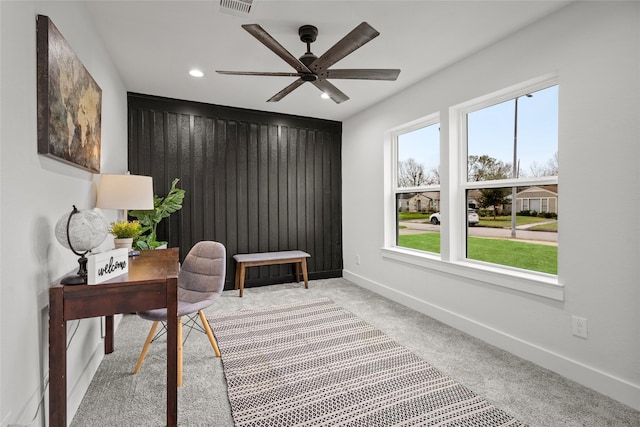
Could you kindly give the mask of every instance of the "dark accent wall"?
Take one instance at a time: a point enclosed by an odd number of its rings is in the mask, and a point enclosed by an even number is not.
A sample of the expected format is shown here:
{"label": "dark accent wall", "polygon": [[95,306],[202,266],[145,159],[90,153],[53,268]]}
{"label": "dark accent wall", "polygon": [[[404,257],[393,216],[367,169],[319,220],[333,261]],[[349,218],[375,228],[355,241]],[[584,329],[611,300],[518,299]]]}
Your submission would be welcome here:
{"label": "dark accent wall", "polygon": [[[128,149],[129,169],[132,174],[153,176],[155,193],[160,196],[166,195],[174,178],[180,178],[178,186],[186,191],[182,210],[162,222],[158,228],[158,240],[168,240],[170,247],[180,247],[182,260],[193,244],[201,240],[215,240],[225,244],[227,251],[227,273],[225,289],[233,289],[235,270],[234,254],[299,249],[312,254],[307,264],[310,279],[342,276],[341,181],[341,123],[331,121],[228,107],[128,93]],[[250,267],[246,281],[246,287],[291,281],[295,278],[292,265]]]}

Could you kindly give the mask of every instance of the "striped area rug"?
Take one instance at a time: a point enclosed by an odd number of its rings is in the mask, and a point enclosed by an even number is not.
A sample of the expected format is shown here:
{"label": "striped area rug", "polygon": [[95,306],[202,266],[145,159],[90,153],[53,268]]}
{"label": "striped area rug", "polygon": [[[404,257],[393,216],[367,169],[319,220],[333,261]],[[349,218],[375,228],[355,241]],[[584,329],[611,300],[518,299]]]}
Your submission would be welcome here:
{"label": "striped area rug", "polygon": [[209,316],[210,323],[220,347],[235,426],[361,426],[366,427],[393,426],[525,426],[434,368],[378,330],[328,299],[303,302]]}

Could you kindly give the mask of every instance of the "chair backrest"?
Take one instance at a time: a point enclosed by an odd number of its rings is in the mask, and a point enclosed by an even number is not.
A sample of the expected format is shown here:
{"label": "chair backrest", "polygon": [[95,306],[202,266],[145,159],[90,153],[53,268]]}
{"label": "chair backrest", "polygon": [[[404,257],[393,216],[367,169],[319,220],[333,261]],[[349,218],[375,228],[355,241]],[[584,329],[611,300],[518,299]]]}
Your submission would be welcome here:
{"label": "chair backrest", "polygon": [[226,249],[221,243],[213,241],[200,241],[194,245],[187,255],[181,266],[178,279],[178,287],[192,292],[199,292],[209,294],[221,294],[224,287],[226,268]]}

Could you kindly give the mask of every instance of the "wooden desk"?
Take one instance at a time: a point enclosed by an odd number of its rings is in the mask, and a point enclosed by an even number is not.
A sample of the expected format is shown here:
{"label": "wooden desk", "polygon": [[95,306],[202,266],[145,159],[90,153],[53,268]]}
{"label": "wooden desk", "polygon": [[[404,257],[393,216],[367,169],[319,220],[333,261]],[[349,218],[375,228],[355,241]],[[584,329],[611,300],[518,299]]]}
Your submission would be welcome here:
{"label": "wooden desk", "polygon": [[167,323],[167,426],[177,426],[177,280],[179,268],[179,253],[177,248],[163,250],[143,251],[139,257],[130,258],[128,273],[97,285],[54,285],[50,288],[49,351],[49,423],[50,427],[66,427],[67,398],[66,359],[66,321],[76,319],[106,316],[106,324],[105,353],[111,353],[113,349],[113,315],[166,307],[169,313]]}

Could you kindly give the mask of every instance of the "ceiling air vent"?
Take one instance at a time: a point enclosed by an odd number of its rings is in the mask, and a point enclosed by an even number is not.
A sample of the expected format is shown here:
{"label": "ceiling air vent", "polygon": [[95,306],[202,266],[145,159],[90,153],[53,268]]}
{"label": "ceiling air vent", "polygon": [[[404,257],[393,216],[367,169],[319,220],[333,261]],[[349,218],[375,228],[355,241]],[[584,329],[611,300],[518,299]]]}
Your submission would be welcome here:
{"label": "ceiling air vent", "polygon": [[251,12],[253,0],[220,0],[220,12],[223,13],[235,16],[244,17],[249,16],[250,12]]}

